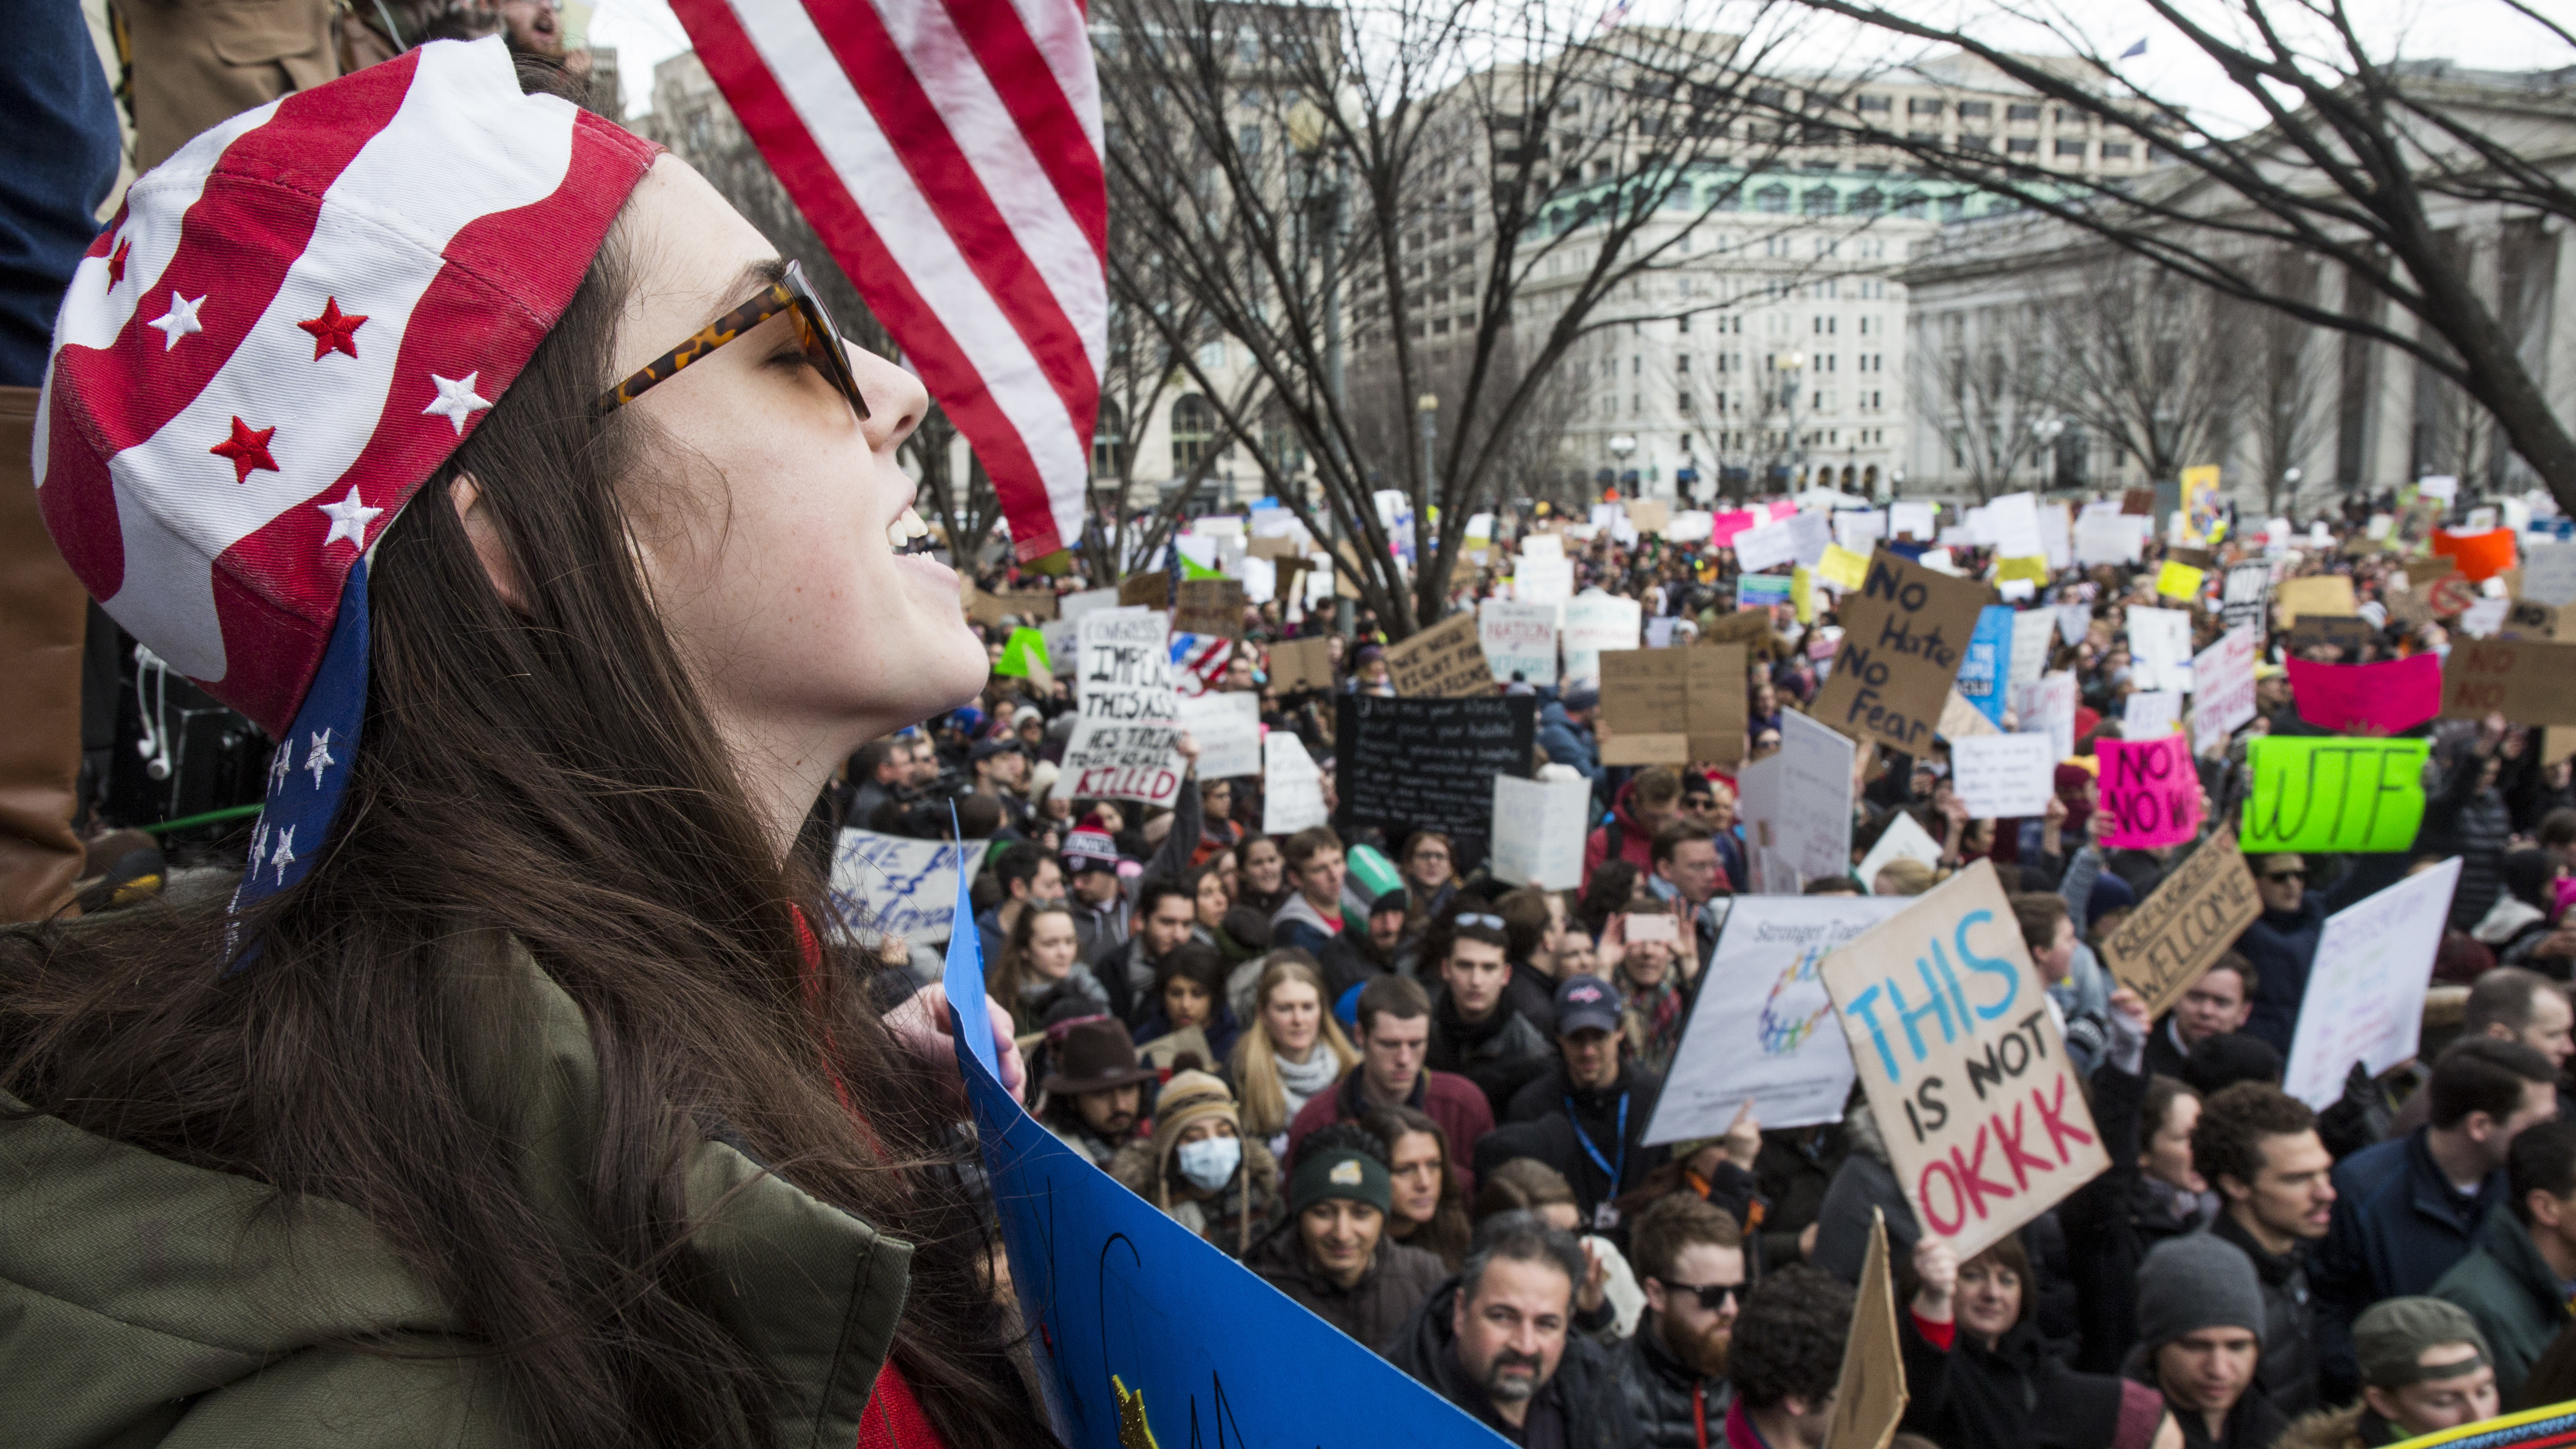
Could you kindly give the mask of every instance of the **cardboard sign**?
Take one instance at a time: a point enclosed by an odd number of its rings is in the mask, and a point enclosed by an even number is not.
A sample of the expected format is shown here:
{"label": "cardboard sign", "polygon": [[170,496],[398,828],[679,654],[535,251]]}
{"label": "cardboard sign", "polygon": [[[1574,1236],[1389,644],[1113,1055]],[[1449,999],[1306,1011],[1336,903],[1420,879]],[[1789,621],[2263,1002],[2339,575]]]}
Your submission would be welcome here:
{"label": "cardboard sign", "polygon": [[2221,829],[2192,853],[2102,942],[2102,958],[2116,979],[2144,999],[2151,1020],[2162,1017],[2263,911],[2253,875],[2230,830]]}
{"label": "cardboard sign", "polygon": [[1602,656],[1601,709],[1610,734],[1601,744],[1601,762],[1608,765],[1730,763],[1743,759],[1747,714],[1747,659],[1742,645],[1614,652]]}
{"label": "cardboard sign", "polygon": [[1912,755],[1925,752],[1963,663],[1966,644],[1990,595],[1983,586],[1943,575],[1882,549],[1873,555],[1862,589],[1844,600],[1839,616],[1847,632],[1834,669],[1813,706],[1816,719],[1854,739],[1873,741]]}
{"label": "cardboard sign", "polygon": [[1290,730],[1273,730],[1263,738],[1263,833],[1280,837],[1327,822],[1329,815],[1323,792],[1321,772],[1303,742]]}
{"label": "cardboard sign", "polygon": [[1489,599],[1480,602],[1477,614],[1478,642],[1495,683],[1510,683],[1517,672],[1527,682],[1543,688],[1553,686],[1557,679],[1557,632],[1561,604]]}
{"label": "cardboard sign", "polygon": [[1854,765],[1857,747],[1851,740],[1792,710],[1782,713],[1782,746],[1777,753],[1742,768],[1737,776],[1752,891],[1758,894],[1795,894],[1810,880],[1846,875],[1849,869]]}
{"label": "cardboard sign", "polygon": [[1992,862],[1981,859],[1889,921],[1824,959],[1820,974],[1840,1016],[1859,1078],[1884,1135],[1895,1175],[1924,1232],[1947,1242],[1962,1259],[1973,1256],[2056,1203],[2110,1165]]}
{"label": "cardboard sign", "polygon": [[2286,1093],[2322,1111],[2340,1099],[2351,1067],[2357,1062],[2375,1077],[2418,1053],[2425,996],[2463,862],[2456,856],[2436,867],[2417,873],[2327,918],[2320,934],[2281,1086]]}
{"label": "cardboard sign", "polygon": [[1888,1449],[1899,1427],[1910,1398],[1898,1330],[1884,1208],[1873,1207],[1870,1240],[1859,1283],[1823,1449]]}
{"label": "cardboard sign", "polygon": [[2375,633],[2367,621],[2356,617],[2300,615],[2292,625],[2287,637],[2287,647],[2293,655],[2317,648],[2330,648],[2338,651],[2345,660],[2355,660],[2364,652]]}
{"label": "cardboard sign", "polygon": [[1282,694],[1306,690],[1331,690],[1335,684],[1329,639],[1320,635],[1276,642],[1269,646],[1270,683]]}
{"label": "cardboard sign", "polygon": [[1486,696],[1494,693],[1494,679],[1480,642],[1479,623],[1476,614],[1461,612],[1391,647],[1385,654],[1395,689],[1401,696],[1433,698]]}
{"label": "cardboard sign", "polygon": [[2035,818],[2043,815],[2054,792],[2054,774],[2057,758],[2047,734],[1994,734],[1952,741],[1953,788],[1973,817],[2001,819]]}
{"label": "cardboard sign", "polygon": [[1304,541],[1290,534],[1254,536],[1246,541],[1247,557],[1275,560],[1303,556],[1306,551]]}
{"label": "cardboard sign", "polygon": [[2422,823],[2426,802],[2422,775],[2430,746],[2427,740],[2268,736],[2251,742],[2247,754],[2252,790],[2244,805],[2239,834],[2242,847],[2252,853],[2387,852],[2410,849]]}
{"label": "cardboard sign", "polygon": [[1767,609],[1739,610],[1720,617],[1701,636],[1701,644],[1740,644],[1746,646],[1753,656],[1767,659],[1779,657],[1786,652],[1785,646],[1773,630]]}
{"label": "cardboard sign", "polygon": [[1643,1141],[1652,1145],[1722,1134],[1748,1101],[1766,1130],[1841,1121],[1854,1076],[1849,1046],[1831,1021],[1832,1004],[1817,973],[1822,959],[1907,908],[1906,897],[1738,895],[1721,930]]}
{"label": "cardboard sign", "polygon": [[1499,775],[1494,778],[1489,873],[1495,880],[1551,890],[1572,890],[1581,883],[1583,854],[1590,821],[1590,781],[1582,779],[1528,780]]}
{"label": "cardboard sign", "polygon": [[829,887],[832,901],[846,919],[915,944],[939,944],[951,935],[960,869],[970,884],[986,859],[985,841],[957,843],[885,835],[858,829],[842,829],[836,840]]}
{"label": "cardboard sign", "polygon": [[2150,487],[2130,487],[2124,490],[2119,509],[2120,514],[2143,517],[2151,517],[2154,509],[2154,488]]}
{"label": "cardboard sign", "polygon": [[2576,644],[2526,639],[2455,642],[2448,659],[2440,665],[2440,713],[2444,718],[2479,719],[2493,713],[2521,725],[2576,725]]}
{"label": "cardboard sign", "polygon": [[1625,505],[1627,520],[1639,534],[1655,534],[1663,532],[1670,523],[1669,505],[1661,500],[1630,500]]}
{"label": "cardboard sign", "polygon": [[1480,838],[1491,823],[1494,776],[1530,777],[1537,700],[1529,696],[1464,699],[1407,699],[1355,694],[1340,696],[1336,747],[1339,816],[1346,833],[1357,825],[1376,825],[1395,831],[1420,827]]}
{"label": "cardboard sign", "polygon": [[1177,590],[1178,605],[1172,623],[1172,632],[1239,640],[1243,638],[1244,588],[1240,579],[1186,579]]}
{"label": "cardboard sign", "polygon": [[2562,629],[2572,620],[2576,620],[2576,611],[2524,599],[2516,599],[2509,608],[2501,633],[2502,637],[2512,639],[2557,640],[2563,638]]}
{"label": "cardboard sign", "polygon": [[2300,615],[2352,617],[2358,612],[2351,578],[2341,575],[2325,575],[2282,580],[2273,590],[2276,623],[2286,628]]}
{"label": "cardboard sign", "polygon": [[[1118,602],[1121,607],[1133,606],[1159,610],[1167,608],[1171,601],[1171,577],[1166,571],[1130,575],[1118,584]],[[1261,540],[1267,542],[1286,542],[1286,540]]]}
{"label": "cardboard sign", "polygon": [[2195,752],[2205,753],[2226,743],[2235,730],[2252,721],[2256,713],[2254,668],[2262,628],[2259,617],[2254,623],[2231,627],[2225,636],[2195,657],[2194,672],[2196,691],[2190,728]]}
{"label": "cardboard sign", "polygon": [[1176,747],[1181,728],[1178,696],[1173,683],[1165,615],[1148,610],[1123,608],[1090,612],[1079,620],[1078,696],[1081,713],[1065,751],[1055,793],[1063,799],[1130,799],[1169,806],[1176,797],[1185,769]]}
{"label": "cardboard sign", "polygon": [[2177,733],[2143,741],[2097,739],[2095,752],[2100,756],[2099,807],[2109,823],[2102,842],[2113,848],[2153,848],[2191,840],[2202,818],[2202,791],[2186,737]]}
{"label": "cardboard sign", "polygon": [[1949,693],[1934,730],[1939,737],[1954,742],[1962,739],[1990,735],[1999,732],[1995,723],[1954,687]]}
{"label": "cardboard sign", "polygon": [[[2430,652],[2403,659],[2366,664],[2330,664],[2292,657],[2285,666],[2298,714],[2309,723],[2338,734],[2394,734],[2444,713],[2445,664]],[[2456,657],[2464,645],[2454,649],[2453,677],[2464,676]],[[2569,662],[2576,663],[2576,646],[2569,647]]]}

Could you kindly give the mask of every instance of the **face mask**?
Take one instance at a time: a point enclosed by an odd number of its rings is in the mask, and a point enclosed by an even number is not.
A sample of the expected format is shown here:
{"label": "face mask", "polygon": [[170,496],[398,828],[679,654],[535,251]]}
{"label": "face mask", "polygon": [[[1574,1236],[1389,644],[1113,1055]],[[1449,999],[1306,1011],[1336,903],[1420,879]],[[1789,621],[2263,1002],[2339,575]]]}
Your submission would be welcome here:
{"label": "face mask", "polygon": [[1181,1144],[1177,1153],[1179,1169],[1184,1178],[1203,1191],[1214,1191],[1224,1186],[1234,1174],[1241,1160],[1241,1141],[1235,1137],[1214,1137]]}

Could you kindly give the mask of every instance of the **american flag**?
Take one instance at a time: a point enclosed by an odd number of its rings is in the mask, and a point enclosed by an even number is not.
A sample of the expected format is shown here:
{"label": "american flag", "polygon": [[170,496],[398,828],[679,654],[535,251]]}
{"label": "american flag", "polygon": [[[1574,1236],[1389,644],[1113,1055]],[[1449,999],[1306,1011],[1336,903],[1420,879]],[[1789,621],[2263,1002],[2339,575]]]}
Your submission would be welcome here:
{"label": "american flag", "polygon": [[1170,636],[1170,655],[1174,689],[1182,696],[1202,695],[1214,689],[1221,683],[1231,658],[1233,642],[1225,638],[1176,632]]}
{"label": "american flag", "polygon": [[1036,559],[1078,541],[1106,344],[1106,206],[1099,94],[1082,8],[1073,0],[675,0],[674,6],[708,70],[766,160],[993,478],[1020,560]]}

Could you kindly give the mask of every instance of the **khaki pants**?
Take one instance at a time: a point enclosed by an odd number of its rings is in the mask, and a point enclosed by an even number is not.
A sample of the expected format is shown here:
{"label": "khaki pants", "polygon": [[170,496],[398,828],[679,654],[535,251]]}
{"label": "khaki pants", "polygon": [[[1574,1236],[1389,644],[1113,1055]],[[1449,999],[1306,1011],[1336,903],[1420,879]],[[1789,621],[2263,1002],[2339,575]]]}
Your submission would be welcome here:
{"label": "khaki pants", "polygon": [[62,559],[42,523],[29,463],[37,389],[0,386],[0,680],[6,680],[5,705],[0,705],[0,921],[26,921],[49,916],[69,903],[84,852],[72,829],[81,745],[81,673],[87,594]]}

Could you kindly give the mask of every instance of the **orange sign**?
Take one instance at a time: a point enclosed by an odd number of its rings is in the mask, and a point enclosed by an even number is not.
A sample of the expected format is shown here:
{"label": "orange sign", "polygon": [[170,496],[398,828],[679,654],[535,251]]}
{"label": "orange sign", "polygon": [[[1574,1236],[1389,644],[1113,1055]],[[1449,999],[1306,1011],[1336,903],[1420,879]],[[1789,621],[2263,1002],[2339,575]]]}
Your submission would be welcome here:
{"label": "orange sign", "polygon": [[2438,529],[2431,538],[2431,551],[2437,557],[2447,557],[2455,560],[2461,573],[2473,582],[2478,582],[2516,567],[2515,531],[2504,528],[2495,528],[2480,532],[2462,534]]}

